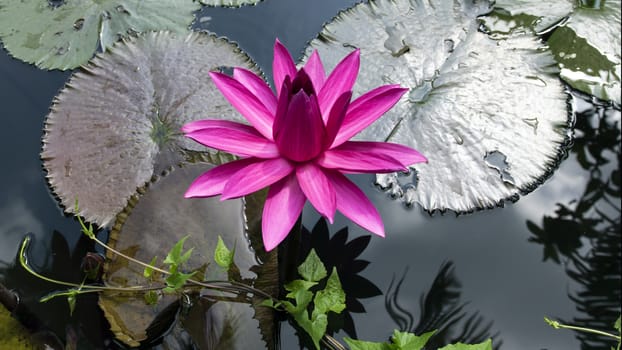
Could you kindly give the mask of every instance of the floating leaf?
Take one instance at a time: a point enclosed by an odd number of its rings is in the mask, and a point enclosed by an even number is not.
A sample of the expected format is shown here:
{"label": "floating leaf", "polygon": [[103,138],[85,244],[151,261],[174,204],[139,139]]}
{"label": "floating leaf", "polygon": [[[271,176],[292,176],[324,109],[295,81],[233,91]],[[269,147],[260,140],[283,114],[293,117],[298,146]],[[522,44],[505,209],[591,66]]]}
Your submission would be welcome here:
{"label": "floating leaf", "polygon": [[298,271],[301,276],[307,281],[316,282],[326,277],[327,276],[327,272],[324,265],[313,248],[303,263],[298,267]]}
{"label": "floating leaf", "polygon": [[493,349],[492,345],[492,341],[490,339],[486,341],[479,344],[468,344],[458,343],[445,346],[444,347],[439,349],[440,350],[491,350]]}
{"label": "floating leaf", "polygon": [[264,0],[200,0],[201,3],[208,6],[216,6],[235,7],[239,7],[245,5],[254,5]]}
{"label": "floating leaf", "polygon": [[334,267],[327,281],[324,289],[317,292],[314,299],[314,307],[313,312],[316,314],[326,314],[330,311],[336,313],[340,313],[346,308],[345,301],[346,296],[342,288],[336,268]]}
{"label": "floating leaf", "polygon": [[422,349],[426,344],[431,336],[434,335],[435,331],[431,331],[418,336],[412,333],[406,332],[402,332],[395,330],[392,336],[393,343],[397,345],[399,349],[410,350],[417,350]]}
{"label": "floating leaf", "polygon": [[[519,1],[503,0],[495,3],[496,10],[494,14],[483,19],[494,36],[506,36],[516,32],[532,30],[538,32],[544,30],[556,22],[562,21],[563,26],[554,30],[547,40],[561,68],[561,77],[575,88],[604,100],[611,100],[621,104],[621,52],[622,48],[620,34],[621,14],[621,0],[593,1],[581,1],[559,0],[543,2],[538,0],[523,0]],[[524,23],[517,19],[523,18],[528,15],[532,20]],[[511,16],[503,16],[507,12]]]}
{"label": "floating leaf", "polygon": [[412,333],[406,332],[401,332],[395,329],[391,339],[392,343],[382,342],[373,342],[357,340],[349,338],[343,338],[352,350],[421,350],[425,346],[429,339],[436,331],[432,331],[418,336]]}
{"label": "floating leaf", "polygon": [[[170,255],[172,261],[185,261],[183,249],[179,243],[187,235],[184,246],[195,247],[192,254],[182,267],[184,274],[196,273],[192,279],[226,279],[226,274],[219,268],[205,270],[205,265],[213,260],[213,256],[205,256],[213,253],[216,247],[218,234],[222,234],[225,243],[232,246],[236,241],[236,261],[241,270],[247,277],[255,275],[248,270],[256,264],[255,255],[245,242],[244,204],[241,199],[226,201],[221,201],[217,198],[198,199],[190,200],[182,197],[190,182],[209,168],[208,164],[195,164],[172,170],[168,175],[149,185],[145,193],[132,198],[129,206],[119,217],[111,232],[109,244],[114,248],[142,261],[148,261],[154,256],[165,256],[175,246]],[[135,346],[147,338],[147,328],[156,316],[178,299],[171,295],[163,295],[156,305],[146,305],[142,295],[105,292],[101,294],[99,303],[111,325],[111,329],[119,339],[129,345]],[[108,252],[104,280],[107,285],[122,286],[146,285],[142,268]],[[185,281],[178,280],[170,281],[174,287],[183,284]]]}
{"label": "floating leaf", "polygon": [[234,251],[229,250],[222,239],[222,238],[219,234],[217,245],[215,249],[214,258],[215,262],[221,267],[225,269],[229,269],[234,261]]}
{"label": "floating leaf", "polygon": [[194,18],[193,13],[200,8],[200,4],[191,0],[145,0],[141,1],[119,0],[80,0],[64,1],[55,7],[49,1],[33,0],[16,1],[12,0],[0,0],[0,37],[8,51],[17,58],[46,69],[71,69],[86,63],[98,48],[98,42],[104,51],[111,47],[118,39],[142,32],[157,30],[167,30],[182,33],[186,33]]}
{"label": "floating leaf", "polygon": [[50,184],[67,211],[73,211],[73,204],[77,196],[80,205],[78,214],[105,227],[125,205],[129,197],[153,175],[183,160],[185,150],[200,151],[203,147],[183,137],[178,129],[187,122],[207,118],[226,118],[242,122],[243,118],[233,110],[210,80],[208,71],[230,66],[255,67],[251,60],[235,46],[222,39],[202,33],[183,35],[165,32],[146,34],[135,40],[117,45],[108,52],[98,56],[80,72],[75,73],[56,99],[46,123],[42,156]]}
{"label": "floating leaf", "polygon": [[476,17],[489,11],[490,3],[465,1],[451,2],[444,1],[381,0],[368,3],[362,3],[342,13],[324,28],[317,39],[313,40],[306,52],[308,58],[313,49],[318,49],[329,71],[338,60],[355,47],[361,48],[361,71],[354,89],[358,94],[387,83],[397,83],[411,89],[392,110],[356,137],[360,139],[395,142],[415,148],[428,157],[429,163],[416,165],[410,177],[400,178],[395,174],[377,176],[379,184],[390,187],[409,204],[417,202],[429,211],[450,209],[460,213],[498,205],[534,188],[552,171],[562,153],[568,130],[567,96],[558,78],[555,61],[535,37],[515,37],[502,40],[493,40],[479,31]]}

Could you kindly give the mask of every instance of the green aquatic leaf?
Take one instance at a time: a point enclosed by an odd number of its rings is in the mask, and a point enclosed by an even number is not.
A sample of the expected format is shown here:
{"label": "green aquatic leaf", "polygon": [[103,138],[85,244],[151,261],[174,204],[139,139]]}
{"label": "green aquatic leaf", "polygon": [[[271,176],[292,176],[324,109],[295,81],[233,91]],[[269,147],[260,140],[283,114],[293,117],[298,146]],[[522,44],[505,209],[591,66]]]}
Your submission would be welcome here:
{"label": "green aquatic leaf", "polygon": [[299,273],[304,279],[308,281],[315,282],[319,281],[327,276],[327,272],[325,267],[321,260],[317,254],[313,248],[305,260],[298,268]]}
{"label": "green aquatic leaf", "polygon": [[144,271],[143,272],[143,276],[148,279],[151,279],[153,275],[155,265],[157,261],[157,257],[154,256],[150,262],[149,265],[149,267],[145,267]]}
{"label": "green aquatic leaf", "polygon": [[155,291],[151,290],[152,291],[147,291],[144,295],[144,300],[147,305],[153,305],[157,304],[158,300],[158,295]]}
{"label": "green aquatic leaf", "polygon": [[324,289],[317,292],[314,298],[314,305],[313,314],[326,314],[330,311],[337,313],[341,313],[346,307],[345,302],[346,295],[342,288],[336,268],[334,267],[327,281]]}
{"label": "green aquatic leaf", "polygon": [[196,273],[183,273],[176,271],[167,277],[165,281],[167,286],[163,290],[163,292],[168,293],[173,293],[178,291],[183,288],[189,279],[193,278]]}
{"label": "green aquatic leaf", "polygon": [[401,332],[395,329],[391,338],[393,343],[397,346],[397,349],[404,350],[421,350],[425,345],[429,339],[436,331],[427,332],[419,336],[412,333],[406,332]]}
{"label": "green aquatic leaf", "polygon": [[163,262],[164,264],[175,265],[180,265],[186,262],[190,257],[191,253],[194,248],[192,248],[187,251],[182,255],[184,244],[187,239],[190,236],[186,235],[176,242],[166,256],[165,260]]}
{"label": "green aquatic leaf", "polygon": [[396,347],[392,344],[384,342],[374,342],[358,340],[346,337],[345,336],[344,340],[351,350],[396,350]]}
{"label": "green aquatic leaf", "polygon": [[214,254],[214,259],[217,264],[221,267],[225,269],[229,269],[233,263],[234,255],[234,251],[228,249],[225,244],[221,236],[219,234],[217,243]]}
{"label": "green aquatic leaf", "polygon": [[304,309],[303,311],[293,314],[294,319],[300,327],[304,329],[311,338],[313,342],[316,349],[320,350],[319,343],[326,331],[328,323],[328,319],[326,315],[322,314],[316,315],[316,317],[309,319],[308,313]]}
{"label": "green aquatic leaf", "polygon": [[352,338],[345,338],[346,343],[350,346],[351,350],[419,350],[423,349],[428,340],[437,331],[432,331],[418,336],[412,333],[395,330],[391,338],[391,343],[385,342],[372,342],[350,339]]}
{"label": "green aquatic leaf", "polygon": [[[302,290],[306,291],[317,284],[317,282],[313,282],[304,280],[294,280],[284,285],[284,287],[286,291],[292,292],[296,292],[300,290]],[[288,296],[289,298],[289,293]]]}
{"label": "green aquatic leaf", "polygon": [[492,3],[485,1],[454,1],[379,0],[367,3],[360,3],[338,15],[310,44],[306,51],[307,58],[317,48],[328,72],[343,57],[355,48],[362,50],[360,70],[353,94],[360,95],[380,85],[397,84],[410,89],[390,111],[355,137],[360,140],[389,141],[415,148],[428,158],[428,164],[416,164],[408,174],[382,174],[377,176],[377,183],[407,204],[419,203],[426,210],[466,212],[500,205],[506,200],[514,200],[536,188],[553,171],[563,155],[569,135],[568,96],[558,77],[559,70],[553,56],[536,36],[526,35],[494,40],[480,30],[478,18],[490,10]]}
{"label": "green aquatic leaf", "polygon": [[468,344],[458,343],[445,346],[439,349],[440,350],[491,350],[493,349],[492,345],[492,341],[493,340],[489,339],[479,344]]}
{"label": "green aquatic leaf", "polygon": [[[74,212],[73,204],[76,196],[80,201],[79,215],[102,226],[109,226],[117,213],[122,211],[130,197],[154,175],[180,163],[199,152],[205,151],[204,147],[184,137],[179,130],[186,122],[208,118],[245,121],[224,98],[209,78],[209,72],[224,67],[239,66],[257,71],[253,62],[234,45],[224,39],[203,33],[181,35],[168,32],[146,33],[133,40],[121,43],[105,53],[97,56],[91,63],[72,76],[66,86],[56,98],[46,121],[42,158],[49,182],[67,212]],[[222,158],[216,154],[213,159]]]}
{"label": "green aquatic leaf", "polygon": [[46,69],[71,69],[86,63],[94,54],[99,45],[104,51],[108,49],[119,39],[142,32],[158,30],[166,30],[181,33],[187,32],[194,18],[193,13],[200,8],[200,4],[191,0],[144,0],[140,1],[122,0],[78,0],[64,1],[58,6],[51,5],[48,1],[32,0],[15,1],[11,0],[0,0],[0,36],[6,49],[17,58]]}

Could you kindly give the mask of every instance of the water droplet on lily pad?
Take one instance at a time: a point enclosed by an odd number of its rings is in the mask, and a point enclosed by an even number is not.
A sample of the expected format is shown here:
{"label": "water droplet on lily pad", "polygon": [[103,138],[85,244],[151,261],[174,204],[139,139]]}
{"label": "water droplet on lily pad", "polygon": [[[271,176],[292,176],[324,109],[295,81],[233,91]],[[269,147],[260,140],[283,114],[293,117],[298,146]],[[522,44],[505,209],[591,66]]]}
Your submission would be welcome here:
{"label": "water droplet on lily pad", "polygon": [[[86,63],[92,57],[99,45],[105,50],[112,46],[119,37],[125,37],[127,30],[131,28],[139,33],[154,30],[167,30],[185,34],[194,18],[193,13],[202,7],[198,2],[190,0],[147,0],[139,1],[119,0],[101,1],[95,0],[53,1],[53,5],[45,1],[31,0],[20,1],[0,0],[0,36],[4,46],[10,54],[19,59],[46,69],[72,69]],[[29,39],[32,35],[40,38],[38,46],[31,45]],[[74,49],[59,53],[53,48],[70,46]]]}
{"label": "water droplet on lily pad", "polygon": [[222,66],[240,66],[256,70],[254,63],[234,45],[225,40],[203,33],[181,35],[167,32],[145,34],[137,39],[119,44],[106,53],[99,55],[88,65],[73,75],[67,85],[56,98],[46,122],[42,156],[50,184],[68,212],[72,212],[76,198],[79,202],[80,214],[90,221],[105,227],[125,205],[128,198],[153,175],[183,160],[185,151],[203,151],[203,147],[181,135],[180,127],[190,121],[209,118],[223,118],[243,122],[243,118],[235,111],[211,82],[208,72]]}
{"label": "water droplet on lily pad", "polygon": [[[325,27],[318,39],[313,40],[306,51],[307,57],[313,49],[318,49],[327,69],[332,69],[339,59],[351,51],[344,43],[361,49],[361,68],[354,90],[359,95],[386,82],[397,83],[411,89],[392,110],[356,137],[362,140],[389,141],[411,146],[428,157],[429,163],[412,166],[417,172],[416,187],[400,181],[403,177],[389,174],[378,175],[378,182],[395,196],[401,196],[407,204],[418,203],[426,210],[466,212],[481,208],[493,207],[535,188],[556,166],[565,146],[569,124],[568,97],[557,76],[558,70],[553,57],[536,37],[527,35],[495,40],[480,31],[477,17],[487,13],[492,5],[485,1],[430,2],[378,0],[372,3],[359,4],[343,12]],[[399,30],[399,41],[411,49],[398,56],[386,47],[388,24]],[[483,159],[494,149],[505,156],[505,165],[498,169],[492,167]],[[500,171],[507,168],[512,172],[500,177]],[[447,44],[450,39],[453,44],[450,51]],[[538,120],[535,133],[533,120]]]}

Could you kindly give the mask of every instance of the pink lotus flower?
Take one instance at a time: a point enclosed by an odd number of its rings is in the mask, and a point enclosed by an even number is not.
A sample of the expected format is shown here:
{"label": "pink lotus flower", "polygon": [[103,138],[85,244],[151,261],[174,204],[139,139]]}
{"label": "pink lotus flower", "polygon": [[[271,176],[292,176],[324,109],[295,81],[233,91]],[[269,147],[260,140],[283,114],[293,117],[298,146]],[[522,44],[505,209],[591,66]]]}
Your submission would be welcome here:
{"label": "pink lotus flower", "polygon": [[187,136],[204,145],[237,155],[242,159],[218,166],[204,173],[193,182],[185,194],[185,198],[221,195],[222,200],[240,197],[270,186],[262,215],[262,232],[265,250],[272,250],[284,239],[295,223],[308,199],[318,212],[332,222],[336,210],[367,230],[384,237],[384,228],[379,213],[358,187],[342,174],[347,173],[382,173],[406,170],[409,165],[426,161],[425,157],[415,150],[397,144],[378,142],[357,142],[348,140],[376,120],[394,105],[407,90],[396,85],[382,86],[370,91],[351,102],[352,90],[360,65],[359,50],[354,51],[344,58],[327,78],[318,53],[314,52],[302,69],[297,70],[288,50],[277,40],[274,46],[273,72],[276,96],[263,80],[250,71],[240,68],[234,68],[233,77],[217,72],[210,72],[210,77],[228,101],[246,118],[251,125],[222,120],[200,120],[183,125],[182,130]]}

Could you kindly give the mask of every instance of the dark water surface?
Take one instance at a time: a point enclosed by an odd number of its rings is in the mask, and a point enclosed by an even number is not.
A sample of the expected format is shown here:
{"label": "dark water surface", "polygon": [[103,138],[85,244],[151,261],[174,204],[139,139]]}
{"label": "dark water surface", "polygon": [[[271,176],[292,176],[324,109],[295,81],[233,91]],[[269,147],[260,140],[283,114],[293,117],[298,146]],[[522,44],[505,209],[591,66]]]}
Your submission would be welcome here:
{"label": "dark water surface", "polygon": [[[556,331],[544,323],[543,316],[610,331],[619,311],[620,297],[620,110],[586,101],[576,94],[576,139],[569,155],[550,178],[534,192],[504,207],[457,217],[453,214],[429,216],[418,208],[407,209],[373,186],[373,176],[354,177],[380,210],[386,224],[387,238],[372,237],[367,249],[361,237],[356,245],[346,245],[338,240],[319,242],[316,248],[345,266],[356,258],[370,261],[369,266],[359,262],[345,285],[360,303],[351,314],[356,332],[361,339],[383,341],[397,328],[421,331],[431,328],[441,328],[445,339],[475,339],[495,335],[494,342],[505,349],[608,349],[610,344],[597,337],[589,337],[570,331]],[[11,58],[3,49],[0,55],[0,104],[4,123],[0,131],[0,157],[4,162],[0,176],[0,282],[20,292],[24,301],[50,329],[65,337],[66,325],[89,321],[91,326],[82,331],[93,345],[107,337],[106,328],[92,297],[82,298],[71,321],[64,299],[40,305],[35,301],[55,287],[29,276],[13,263],[19,244],[25,233],[33,233],[35,240],[31,252],[31,262],[38,270],[56,278],[77,281],[80,255],[69,256],[70,251],[91,248],[81,237],[75,219],[64,217],[47,185],[39,156],[44,118],[54,97],[62,87],[69,73],[41,71]],[[267,76],[271,76],[272,46],[276,36],[297,56],[321,28],[340,9],[351,5],[357,1],[320,0],[316,1],[270,0],[256,6],[237,9],[205,9],[198,15],[204,19],[198,26],[234,40],[256,60]],[[349,239],[369,235],[339,215],[329,230],[333,234],[348,225]],[[298,341],[292,327],[282,324],[281,349],[297,348]],[[311,210],[305,210],[303,224],[311,231],[319,217]],[[454,311],[454,315],[443,322],[435,322]],[[342,330],[335,335],[339,339],[348,334]],[[346,319],[343,329],[353,332]],[[420,301],[426,293],[430,296],[423,305]],[[397,294],[395,286],[399,280],[401,284]],[[315,236],[321,237],[319,226]]]}

